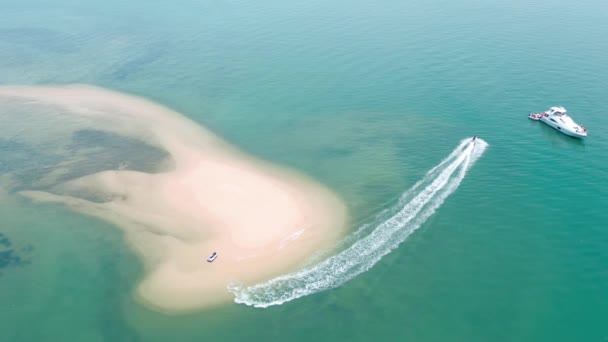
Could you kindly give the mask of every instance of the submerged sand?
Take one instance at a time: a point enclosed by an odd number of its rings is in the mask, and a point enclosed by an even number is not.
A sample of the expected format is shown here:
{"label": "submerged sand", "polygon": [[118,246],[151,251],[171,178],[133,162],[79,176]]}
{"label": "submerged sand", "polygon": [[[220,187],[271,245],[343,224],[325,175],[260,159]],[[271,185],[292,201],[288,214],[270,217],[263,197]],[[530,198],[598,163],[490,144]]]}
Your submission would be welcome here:
{"label": "submerged sand", "polygon": [[[346,208],[339,198],[320,184],[298,173],[258,160],[235,149],[196,123],[173,111],[144,99],[95,87],[78,85],[57,87],[0,87],[0,102],[34,103],[52,108],[56,119],[65,120],[65,124],[56,120],[48,128],[50,132],[58,125],[67,130],[94,128],[139,140],[164,150],[169,155],[163,172],[153,173],[116,168],[64,180],[61,176],[69,171],[56,168],[37,182],[48,186],[42,190],[21,189],[18,193],[34,200],[61,203],[78,212],[94,216],[110,222],[123,230],[128,243],[144,263],[146,272],[135,291],[138,298],[158,309],[171,312],[195,309],[224,302],[232,298],[226,287],[232,283],[249,284],[261,281],[302,264],[316,250],[330,248],[343,232],[347,218]],[[215,250],[219,256],[213,263],[206,262],[207,256]]]}

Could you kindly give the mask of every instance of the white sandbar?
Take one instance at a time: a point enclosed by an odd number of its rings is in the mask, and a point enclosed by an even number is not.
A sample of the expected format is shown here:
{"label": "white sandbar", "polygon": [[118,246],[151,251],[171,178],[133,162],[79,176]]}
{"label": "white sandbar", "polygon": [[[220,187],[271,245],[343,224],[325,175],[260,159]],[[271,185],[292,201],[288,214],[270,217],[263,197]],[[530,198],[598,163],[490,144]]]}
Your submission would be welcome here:
{"label": "white sandbar", "polygon": [[[125,170],[109,170],[88,175],[56,185],[51,192],[21,191],[23,195],[36,200],[62,203],[76,211],[101,218],[123,229],[128,243],[145,264],[146,274],[136,289],[137,297],[157,309],[171,312],[191,310],[228,301],[232,298],[226,288],[231,282],[251,284],[290,270],[304,262],[314,251],[331,247],[344,231],[348,213],[342,201],[322,185],[298,173],[263,162],[236,150],[210,132],[176,112],[141,98],[94,87],[77,85],[56,87],[0,87],[0,99],[22,99],[64,109],[77,123],[78,127],[108,131],[138,139],[166,150],[172,158],[170,171],[154,174]],[[86,200],[82,193],[102,194],[112,199],[102,203]],[[212,251],[218,252],[218,258],[211,264],[205,260]]]}

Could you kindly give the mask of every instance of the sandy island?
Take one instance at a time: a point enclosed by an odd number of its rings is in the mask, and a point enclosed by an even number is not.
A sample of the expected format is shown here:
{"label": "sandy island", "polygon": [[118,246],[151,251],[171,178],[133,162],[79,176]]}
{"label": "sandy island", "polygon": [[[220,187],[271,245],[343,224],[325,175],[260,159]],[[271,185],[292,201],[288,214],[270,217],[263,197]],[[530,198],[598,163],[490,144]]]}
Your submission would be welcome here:
{"label": "sandy island", "polygon": [[[49,191],[23,191],[19,193],[34,200],[61,203],[76,211],[111,222],[124,231],[127,242],[144,263],[146,274],[135,290],[139,299],[156,309],[171,312],[188,311],[232,300],[226,286],[232,283],[251,284],[290,270],[300,265],[317,250],[331,247],[343,233],[347,218],[346,208],[339,198],[317,182],[293,171],[275,166],[239,152],[210,132],[176,112],[141,98],[89,86],[78,85],[57,87],[0,87],[0,101],[28,101],[60,108],[65,112],[56,119],[77,118],[78,128],[93,128],[135,138],[163,149],[171,156],[172,167],[166,172],[148,173],[129,170],[109,170],[91,174],[54,185]],[[82,194],[102,194],[105,201],[92,201]],[[207,263],[206,258],[214,250],[220,256],[212,263]]]}

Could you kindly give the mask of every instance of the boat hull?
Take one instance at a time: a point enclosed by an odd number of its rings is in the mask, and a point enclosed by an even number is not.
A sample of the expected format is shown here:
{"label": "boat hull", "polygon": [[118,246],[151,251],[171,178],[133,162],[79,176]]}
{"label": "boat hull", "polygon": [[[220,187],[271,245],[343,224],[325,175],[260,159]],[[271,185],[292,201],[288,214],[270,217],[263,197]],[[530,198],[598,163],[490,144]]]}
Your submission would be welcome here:
{"label": "boat hull", "polygon": [[588,135],[585,133],[581,133],[574,131],[571,130],[566,127],[561,126],[551,121],[545,117],[541,117],[540,121],[557,130],[564,134],[575,138],[583,139]]}

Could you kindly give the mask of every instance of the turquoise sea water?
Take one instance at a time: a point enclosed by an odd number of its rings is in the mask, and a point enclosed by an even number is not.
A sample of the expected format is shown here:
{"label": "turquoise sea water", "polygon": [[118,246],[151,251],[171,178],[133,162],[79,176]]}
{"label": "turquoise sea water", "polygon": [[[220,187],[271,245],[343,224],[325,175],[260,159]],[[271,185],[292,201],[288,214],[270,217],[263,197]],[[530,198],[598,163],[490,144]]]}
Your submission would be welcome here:
{"label": "turquoise sea water", "polygon": [[[61,340],[94,341],[278,340],[490,341],[608,341],[608,115],[608,68],[608,4],[604,1],[390,1],[381,2],[311,1],[299,2],[277,1],[84,2],[63,0],[58,2],[0,0],[0,84],[49,84],[86,83],[141,95],[184,113],[250,153],[298,169],[322,181],[342,196],[354,214],[352,232],[378,213],[397,204],[398,198],[452,151],[462,139],[478,134],[490,145],[455,191],[415,233],[372,268],[339,287],[264,309],[234,304],[194,314],[170,316],[148,310],[132,300],[131,291],[143,269],[123,243],[119,232],[110,225],[52,205],[33,204],[11,196],[0,201],[0,341]],[[573,140],[525,116],[556,104],[565,105],[577,121],[589,128],[587,141]],[[18,149],[4,141],[0,153],[0,173],[35,157],[15,158]]]}

